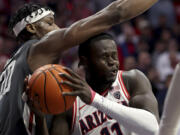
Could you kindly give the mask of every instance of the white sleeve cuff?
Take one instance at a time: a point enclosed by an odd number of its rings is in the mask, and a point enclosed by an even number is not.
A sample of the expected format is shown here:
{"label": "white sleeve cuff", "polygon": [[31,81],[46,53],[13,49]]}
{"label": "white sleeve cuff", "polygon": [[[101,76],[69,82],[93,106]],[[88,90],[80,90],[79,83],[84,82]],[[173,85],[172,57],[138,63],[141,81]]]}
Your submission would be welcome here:
{"label": "white sleeve cuff", "polygon": [[121,104],[119,104],[104,97],[96,93],[91,104],[91,105],[95,107],[99,110],[103,112],[112,118],[118,121],[118,123],[122,124],[125,128],[132,132],[136,133],[140,135],[153,135],[156,133],[159,128],[158,123],[155,116],[151,113],[147,111],[142,109],[138,109],[130,107],[125,106]]}

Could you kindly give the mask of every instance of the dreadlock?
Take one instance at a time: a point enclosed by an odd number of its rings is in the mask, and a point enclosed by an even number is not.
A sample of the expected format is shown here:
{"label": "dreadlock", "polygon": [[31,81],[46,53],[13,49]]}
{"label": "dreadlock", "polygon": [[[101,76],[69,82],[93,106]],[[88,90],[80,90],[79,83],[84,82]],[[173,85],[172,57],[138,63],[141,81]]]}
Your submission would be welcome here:
{"label": "dreadlock", "polygon": [[[43,8],[47,10],[50,10],[50,8],[39,4],[28,3],[30,4],[25,4],[23,7],[18,10],[17,11],[11,18],[9,24],[9,30],[11,33],[15,33],[13,31],[14,26],[20,21],[24,18],[30,15],[31,15],[32,12],[36,11],[41,8]],[[21,42],[24,42],[30,39],[33,35],[33,34],[29,32],[25,29],[23,29],[19,34],[17,37],[17,40]]]}

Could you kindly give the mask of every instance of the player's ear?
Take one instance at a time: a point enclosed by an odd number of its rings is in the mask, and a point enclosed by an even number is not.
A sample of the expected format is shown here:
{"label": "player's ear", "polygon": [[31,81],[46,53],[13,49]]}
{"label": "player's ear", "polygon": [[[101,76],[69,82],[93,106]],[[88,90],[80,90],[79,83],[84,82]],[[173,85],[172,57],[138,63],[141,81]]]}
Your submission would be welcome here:
{"label": "player's ear", "polygon": [[33,34],[37,33],[36,32],[36,29],[34,25],[35,24],[28,24],[26,27],[27,31]]}
{"label": "player's ear", "polygon": [[79,60],[78,67],[82,66],[86,67],[88,64],[87,58],[84,56],[80,56]]}

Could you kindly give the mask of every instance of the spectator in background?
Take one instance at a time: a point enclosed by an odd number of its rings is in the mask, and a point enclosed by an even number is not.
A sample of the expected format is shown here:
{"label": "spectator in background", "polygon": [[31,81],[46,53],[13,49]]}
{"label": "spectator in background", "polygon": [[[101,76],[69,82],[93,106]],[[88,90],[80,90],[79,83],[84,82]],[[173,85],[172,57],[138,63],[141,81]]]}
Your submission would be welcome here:
{"label": "spectator in background", "polygon": [[147,73],[149,69],[150,68],[152,63],[150,54],[147,52],[139,52],[138,57],[138,69],[143,72],[143,73],[147,75]]}
{"label": "spectator in background", "polygon": [[124,70],[127,71],[134,69],[138,68],[137,67],[137,63],[136,60],[134,56],[129,56],[125,58],[124,63]]}
{"label": "spectator in background", "polygon": [[163,29],[167,29],[169,28],[167,24],[168,19],[167,21],[167,16],[165,15],[161,15],[159,16],[157,22],[158,20],[158,24],[154,29],[155,38],[158,40],[163,30]]}
{"label": "spectator in background", "polygon": [[168,74],[170,75],[167,75],[165,82],[165,84],[162,90],[157,91],[156,96],[156,97],[158,101],[159,113],[160,117],[161,117],[163,110],[164,102],[166,97],[167,91],[170,85],[170,83],[172,79],[172,74]]}
{"label": "spectator in background", "polygon": [[[161,30],[163,31],[160,33],[159,40],[161,40],[167,43],[171,40],[173,35],[172,34],[171,30],[169,28],[165,28]],[[157,37],[158,37],[158,36],[157,35]]]}
{"label": "spectator in background", "polygon": [[2,72],[4,67],[6,63],[9,58],[8,56],[4,55],[0,55],[0,74]]}
{"label": "spectator in background", "polygon": [[157,92],[163,87],[160,81],[159,75],[156,69],[152,66],[148,69],[147,74],[147,76],[151,83],[152,89],[155,96]]}
{"label": "spectator in background", "polygon": [[150,48],[150,46],[147,41],[143,38],[142,38],[138,41],[137,48],[137,53],[142,52],[149,52]]}
{"label": "spectator in background", "polygon": [[176,24],[172,26],[172,28],[174,36],[178,42],[179,45],[180,43],[180,24]]}
{"label": "spectator in background", "polygon": [[8,34],[7,31],[8,33],[7,28],[8,28],[7,23],[8,16],[7,15],[5,16],[6,15],[1,15],[0,18],[0,34],[3,35],[7,35]]}
{"label": "spectator in background", "polygon": [[152,54],[152,59],[153,65],[157,65],[157,57],[158,59],[160,55],[164,52],[165,52],[165,51],[167,47],[167,43],[163,41],[159,40],[158,40],[155,45],[155,48]]}
{"label": "spectator in background", "polygon": [[121,33],[118,37],[117,35],[117,44],[121,47],[124,58],[125,57],[132,55],[135,56],[136,54],[136,45],[138,41],[138,38],[135,33],[134,29],[130,23],[124,23],[124,25],[123,23],[121,27],[122,29],[122,35]]}
{"label": "spectator in background", "polygon": [[18,47],[21,47],[16,44],[18,43],[14,43],[14,41],[12,37],[4,37],[4,41],[5,47],[3,44],[3,50],[4,54],[11,56],[15,51]]}
{"label": "spectator in background", "polygon": [[113,1],[115,0],[106,0],[102,2],[102,0],[90,0],[94,2],[91,3],[93,3],[94,11],[98,11],[103,8],[109,4]]}
{"label": "spectator in background", "polygon": [[88,0],[73,0],[73,6],[70,18],[71,21],[74,22],[78,20],[89,16],[92,15],[92,12],[88,6]]}
{"label": "spectator in background", "polygon": [[163,15],[164,16],[168,17],[167,18],[167,20],[171,20],[172,21],[167,21],[167,23],[166,23],[168,27],[169,27],[175,24],[176,19],[175,16],[175,10],[173,5],[172,0],[159,0],[159,2],[154,5],[149,11],[149,20],[153,26],[153,27],[157,27],[158,25],[158,18]]}
{"label": "spectator in background", "polygon": [[148,47],[147,50],[143,50],[145,51],[152,52],[154,48],[154,40],[152,28],[150,22],[146,19],[144,18],[146,17],[138,17],[135,21],[135,26],[136,32],[138,35],[141,41],[142,44],[142,41],[147,44]]}
{"label": "spectator in background", "polygon": [[4,38],[0,36],[0,53],[4,52],[3,51],[4,42]]}
{"label": "spectator in background", "polygon": [[178,45],[176,40],[174,39],[170,40],[170,41],[168,45],[168,50],[160,55],[158,59],[157,57],[157,63],[156,67],[158,72],[159,72],[160,76],[160,79],[162,82],[166,80],[166,78],[169,74],[173,74],[174,69],[176,64],[180,61],[180,53],[178,51]]}

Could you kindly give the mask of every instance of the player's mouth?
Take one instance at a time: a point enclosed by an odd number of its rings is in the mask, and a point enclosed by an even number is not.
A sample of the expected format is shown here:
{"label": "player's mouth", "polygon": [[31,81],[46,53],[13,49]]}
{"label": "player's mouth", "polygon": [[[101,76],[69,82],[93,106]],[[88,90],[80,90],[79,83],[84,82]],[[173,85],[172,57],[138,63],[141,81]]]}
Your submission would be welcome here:
{"label": "player's mouth", "polygon": [[118,71],[117,69],[112,69],[110,72],[111,75],[116,76],[116,75]]}

